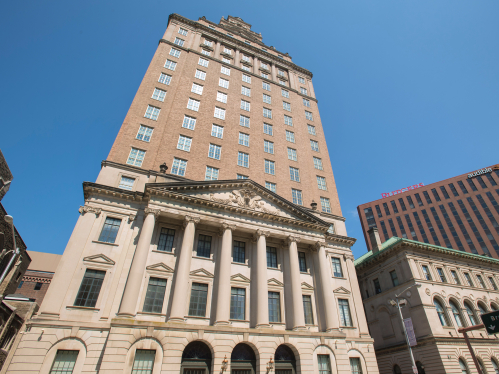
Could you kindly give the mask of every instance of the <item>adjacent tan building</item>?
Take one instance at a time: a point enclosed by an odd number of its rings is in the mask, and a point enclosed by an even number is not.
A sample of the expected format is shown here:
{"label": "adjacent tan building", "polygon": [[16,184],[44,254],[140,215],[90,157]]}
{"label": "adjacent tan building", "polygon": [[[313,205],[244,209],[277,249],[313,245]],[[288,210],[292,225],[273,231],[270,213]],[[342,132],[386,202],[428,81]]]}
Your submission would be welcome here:
{"label": "adjacent tan building", "polygon": [[83,189],[85,201],[73,232],[37,316],[31,320],[4,372],[11,373],[163,373],[206,374],[210,373],[343,374],[378,373],[373,344],[365,318],[350,247],[356,240],[348,237],[339,204],[311,80],[313,74],[291,62],[291,57],[263,44],[261,35],[250,30],[250,25],[233,16],[214,24],[203,18],[196,22],[171,14],[167,28],[107,160],[103,162],[96,183],[84,182]]}
{"label": "adjacent tan building", "polygon": [[[413,287],[402,295],[408,303],[402,309],[404,318],[411,317],[418,346],[412,347],[419,374],[460,373],[476,373],[473,361],[462,334],[458,333],[458,328],[480,324],[480,314],[499,309],[498,273],[499,260],[483,256],[401,238],[393,237],[381,244],[375,227],[369,231],[373,250],[354,261],[356,268],[370,332],[373,339],[380,373],[387,374],[412,373],[411,362],[398,311],[389,302],[406,289],[418,283],[423,285],[419,288]],[[468,333],[475,353],[486,373],[499,373],[499,342],[496,336],[489,336],[482,328]]]}

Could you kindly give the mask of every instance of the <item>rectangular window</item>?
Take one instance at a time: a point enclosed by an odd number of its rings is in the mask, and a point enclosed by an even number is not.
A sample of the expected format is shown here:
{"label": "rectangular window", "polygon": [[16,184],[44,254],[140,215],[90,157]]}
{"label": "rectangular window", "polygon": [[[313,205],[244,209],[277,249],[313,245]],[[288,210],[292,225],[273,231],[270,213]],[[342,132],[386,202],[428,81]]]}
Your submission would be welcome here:
{"label": "rectangular window", "polygon": [[279,83],[280,84],[286,86],[286,82],[284,80],[280,79],[278,79]]}
{"label": "rectangular window", "polygon": [[391,214],[387,203],[383,203],[383,207],[385,211],[386,216],[387,215],[390,215]]}
{"label": "rectangular window", "polygon": [[378,217],[379,218],[383,217],[381,210],[379,205],[377,205],[375,206]]}
{"label": "rectangular window", "polygon": [[154,363],[156,351],[155,350],[151,350],[137,349],[135,355],[134,363],[133,365],[131,374],[152,374],[153,372]]}
{"label": "rectangular window", "polygon": [[36,282],[34,289],[35,290],[39,290],[41,289],[43,284],[40,282]]}
{"label": "rectangular window", "polygon": [[263,124],[264,132],[265,134],[273,136],[273,125],[265,123]]}
{"label": "rectangular window", "polygon": [[449,199],[450,197],[446,190],[444,186],[440,186],[440,189],[443,194],[445,199]]}
{"label": "rectangular window", "polygon": [[274,143],[266,140],[264,140],[264,152],[272,154],[274,154]]}
{"label": "rectangular window", "polygon": [[268,70],[269,68],[267,63],[261,62],[260,66],[262,67],[260,68],[266,69]]}
{"label": "rectangular window", "polygon": [[213,144],[210,144],[209,147],[209,152],[208,157],[211,158],[215,159],[220,160],[221,154],[221,146]]}
{"label": "rectangular window", "polygon": [[280,300],[280,296],[279,292],[274,292],[270,291],[268,292],[269,316],[269,322],[279,322],[281,321]]}
{"label": "rectangular window", "polygon": [[473,191],[477,191],[477,189],[472,179],[467,179],[467,181],[472,190]]}
{"label": "rectangular window", "polygon": [[160,278],[156,278],[150,277],[147,289],[143,308],[143,312],[152,313],[161,313],[163,305],[166,288],[167,280]]}
{"label": "rectangular window", "polygon": [[475,179],[477,180],[482,188],[487,188],[487,186],[483,180],[481,176],[477,176]]}
{"label": "rectangular window", "polygon": [[175,230],[167,228],[161,228],[160,235],[157,248],[159,251],[172,252],[175,234]]}
{"label": "rectangular window", "polygon": [[271,191],[275,193],[276,191],[276,184],[271,182],[267,182],[267,180],[265,183],[265,187]]}
{"label": "rectangular window", "polygon": [[299,83],[304,84],[305,84],[305,79],[301,77],[298,77],[299,81]]}
{"label": "rectangular window", "polygon": [[305,324],[312,325],[313,325],[314,322],[313,317],[312,305],[311,296],[309,295],[303,295],[303,302],[304,310]]}
{"label": "rectangular window", "polygon": [[206,56],[211,56],[211,52],[207,50],[203,49],[202,48],[201,53]]}
{"label": "rectangular window", "polygon": [[[251,62],[250,59],[251,58],[245,55],[242,55],[242,60],[246,62]],[[248,44],[250,44],[249,41]]]}
{"label": "rectangular window", "polygon": [[213,136],[222,139],[223,137],[223,133],[224,127],[214,124],[212,124],[211,136]]}
{"label": "rectangular window", "polygon": [[184,36],[187,36],[188,31],[186,29],[180,28],[179,27],[178,33]]}
{"label": "rectangular window", "polygon": [[293,181],[300,182],[299,170],[298,168],[290,167],[289,166],[290,176],[290,180]]}
{"label": "rectangular window", "polygon": [[237,179],[248,179],[249,177],[245,175],[239,174],[237,174]]}
{"label": "rectangular window", "polygon": [[193,83],[191,90],[191,92],[195,93],[196,94],[202,95],[203,91],[203,86],[196,83]]}
{"label": "rectangular window", "polygon": [[146,118],[156,121],[158,118],[160,111],[160,109],[149,105],[144,116]]}
{"label": "rectangular window", "polygon": [[432,201],[427,191],[423,191],[424,196],[428,204],[432,204]]}
{"label": "rectangular window", "polygon": [[216,100],[223,103],[227,103],[227,94],[221,92],[217,92],[217,95]]}
{"label": "rectangular window", "polygon": [[486,286],[484,281],[481,275],[477,274],[476,276],[478,280],[481,287],[485,289],[486,289]]}
{"label": "rectangular window", "polygon": [[209,60],[205,59],[201,57],[200,56],[198,63],[198,65],[205,67],[208,67],[209,63]]}
{"label": "rectangular window", "polygon": [[206,72],[205,72],[201,70],[197,69],[195,74],[195,78],[199,79],[204,81],[206,78]]}
{"label": "rectangular window", "polygon": [[341,261],[340,259],[335,257],[331,257],[333,270],[333,276],[336,277],[342,278],[343,276],[342,270]]}
{"label": "rectangular window", "polygon": [[99,237],[99,241],[102,242],[111,243],[115,243],[115,242],[122,220],[120,219],[110,217],[106,217],[106,219]]}
{"label": "rectangular window", "polygon": [[222,108],[216,107],[215,108],[214,117],[217,118],[224,120],[225,120],[225,118],[226,110]]}
{"label": "rectangular window", "polygon": [[233,250],[233,262],[241,263],[245,263],[245,242],[238,241],[234,241]]}
{"label": "rectangular window", "polygon": [[486,173],[488,174],[485,174],[487,178],[491,184],[492,186],[496,186],[497,184],[497,183],[494,179],[492,175],[490,173]]}
{"label": "rectangular window", "polygon": [[160,83],[168,85],[171,83],[171,76],[163,73],[161,73],[158,82]]}
{"label": "rectangular window", "polygon": [[167,59],[164,66],[165,68],[173,71],[176,69],[177,63],[171,60]]}
{"label": "rectangular window", "polygon": [[375,289],[375,293],[378,294],[382,292],[379,280],[377,279],[379,278],[377,278],[373,280],[374,287]]}
{"label": "rectangular window", "polygon": [[310,107],[310,101],[306,99],[303,98],[303,102],[304,106],[309,107]]}
{"label": "rectangular window", "polygon": [[317,355],[318,362],[319,374],[331,374],[332,372],[331,370],[330,359],[329,355]]}
{"label": "rectangular window", "polygon": [[288,155],[288,159],[293,161],[297,161],[297,154],[296,150],[288,147],[287,150]]}
{"label": "rectangular window", "polygon": [[394,213],[398,213],[398,209],[394,200],[392,200],[391,202],[390,200],[392,207],[392,208],[394,212]]}
{"label": "rectangular window", "polygon": [[287,102],[283,101],[283,109],[287,111],[291,111],[291,104]]}
{"label": "rectangular window", "polygon": [[238,165],[244,167],[248,168],[249,166],[249,154],[241,152],[238,152]]}
{"label": "rectangular window", "polygon": [[219,78],[219,85],[220,87],[228,89],[229,87],[229,81],[225,79],[221,78]]}
{"label": "rectangular window", "polygon": [[263,102],[269,104],[271,104],[271,96],[264,94],[263,95]]}
{"label": "rectangular window", "polygon": [[397,199],[399,200],[399,203],[402,209],[402,211],[406,211],[407,210],[404,202],[402,198]]}
{"label": "rectangular window", "polygon": [[271,109],[263,108],[263,116],[266,118],[272,119],[272,111]]}
{"label": "rectangular window", "polygon": [[189,98],[187,108],[194,111],[199,111],[200,101],[193,99]]}
{"label": "rectangular window", "polygon": [[344,299],[338,299],[338,302],[340,313],[341,326],[352,326],[352,321],[351,319],[349,305],[348,300]]}
{"label": "rectangular window", "polygon": [[323,170],[323,167],[321,158],[315,157],[313,157],[314,165],[315,168],[319,170]]}
{"label": "rectangular window", "polygon": [[265,82],[262,82],[262,88],[265,90],[270,91],[271,89],[270,84]]}
{"label": "rectangular window", "polygon": [[302,272],[307,272],[306,256],[305,252],[298,252],[299,268],[301,273]]}
{"label": "rectangular window", "polygon": [[171,173],[175,175],[184,176],[185,174],[187,163],[187,161],[182,159],[174,158],[173,164],[172,166]]}
{"label": "rectangular window", "polygon": [[250,126],[250,118],[246,116],[242,115],[240,115],[240,123],[239,121],[240,126],[246,127],[249,128]]}
{"label": "rectangular window", "polygon": [[394,287],[399,285],[399,283],[397,275],[395,270],[394,270],[390,272],[390,276],[392,281],[392,283]]}
{"label": "rectangular window", "polygon": [[188,314],[191,316],[205,317],[207,300],[208,284],[192,283],[191,295],[190,299],[189,310]]}
{"label": "rectangular window", "polygon": [[246,96],[251,97],[251,89],[247,87],[243,86],[241,88],[241,94]]}
{"label": "rectangular window", "polygon": [[147,126],[141,125],[140,126],[140,127],[136,137],[136,139],[141,140],[148,142],[150,141],[153,132],[153,128]]}
{"label": "rectangular window", "polygon": [[269,78],[269,75],[263,72],[261,72],[261,77],[267,79]]}
{"label": "rectangular window", "polygon": [[230,76],[230,68],[228,68],[224,66],[221,67],[221,72],[222,74]]}
{"label": "rectangular window", "polygon": [[239,139],[238,144],[249,147],[249,134],[247,134],[239,132]]}
{"label": "rectangular window", "polygon": [[434,196],[436,200],[437,201],[441,201],[440,197],[439,197],[438,193],[434,187],[432,190],[431,188],[431,191]]}
{"label": "rectangular window", "polygon": [[292,199],[294,204],[299,205],[303,205],[302,198],[302,191],[300,190],[292,189]]}
{"label": "rectangular window", "polygon": [[275,162],[270,160],[265,160],[264,165],[265,169],[265,173],[273,175],[275,175]]}
{"label": "rectangular window", "polygon": [[[360,360],[359,358],[350,358],[350,362],[351,372],[353,374],[362,374],[362,369],[361,365]],[[419,369],[418,370],[419,372]]]}
{"label": "rectangular window", "polygon": [[316,135],[316,131],[315,126],[309,125],[307,125],[308,131],[309,134],[312,135]]}
{"label": "rectangular window", "polygon": [[317,180],[318,188],[321,190],[327,190],[326,180],[325,177],[317,176]]}
{"label": "rectangular window", "polygon": [[474,284],[469,273],[464,273],[465,278],[469,286],[474,287]]}
{"label": "rectangular window", "polygon": [[320,198],[321,204],[321,208],[323,212],[330,213],[331,213],[331,209],[330,202],[329,198],[321,197]]}
{"label": "rectangular window", "polygon": [[164,102],[165,97],[166,93],[166,91],[156,88],[155,89],[151,98],[159,101]]}
{"label": "rectangular window", "polygon": [[73,372],[79,351],[75,350],[57,350],[56,356],[52,365],[51,369],[50,374],[72,374]]}
{"label": "rectangular window", "polygon": [[224,48],[223,52],[229,55],[232,55],[232,50],[224,46]]}
{"label": "rectangular window", "polygon": [[462,181],[459,181],[457,182],[460,188],[464,194],[467,194],[468,192]]}
{"label": "rectangular window", "polygon": [[240,110],[241,109],[246,111],[250,111],[250,102],[243,100],[241,100]]}
{"label": "rectangular window", "polygon": [[183,39],[176,37],[174,41],[174,44],[178,45],[182,47],[183,46],[185,41]]}
{"label": "rectangular window", "polygon": [[310,141],[311,149],[314,151],[319,152],[319,146],[317,141],[311,140]]}
{"label": "rectangular window", "polygon": [[451,275],[454,281],[454,283],[460,285],[460,281],[457,273],[455,270],[451,270]]}
{"label": "rectangular window", "polygon": [[497,291],[498,289],[497,285],[493,277],[490,277],[488,278],[491,285],[492,285],[493,289]]}
{"label": "rectangular window", "polygon": [[218,180],[219,170],[220,169],[208,166],[206,167],[205,180]]}
{"label": "rectangular window", "polygon": [[177,49],[172,47],[169,54],[173,57],[178,58],[180,57],[181,51]]}
{"label": "rectangular window", "polygon": [[236,320],[245,320],[245,301],[246,297],[244,288],[237,288],[231,287],[231,297],[230,314],[230,318]]}
{"label": "rectangular window", "polygon": [[302,87],[300,87],[300,90],[301,94],[308,95],[307,89],[306,89]]}
{"label": "rectangular window", "polygon": [[94,308],[96,304],[101,288],[106,272],[97,270],[90,269],[86,269],[86,271],[81,284],[76,298],[73,306],[78,306]]}
{"label": "rectangular window", "polygon": [[222,58],[222,62],[229,64],[231,63],[230,59],[223,57]]}
{"label": "rectangular window", "polygon": [[192,144],[192,138],[181,135],[180,135],[178,140],[177,149],[182,150],[188,152],[190,152],[191,142]]}
{"label": "rectangular window", "polygon": [[307,111],[305,111],[305,115],[307,120],[313,121],[313,116],[311,112]]}
{"label": "rectangular window", "polygon": [[248,83],[252,84],[251,83],[251,76],[250,76],[243,74],[242,77],[242,81]]}
{"label": "rectangular window", "polygon": [[425,279],[431,281],[432,279],[431,274],[427,265],[422,265],[423,274]]}
{"label": "rectangular window", "polygon": [[277,268],[277,251],[275,247],[271,247],[267,246],[266,250],[267,256],[267,267],[272,268]]}
{"label": "rectangular window", "polygon": [[293,132],[286,130],[286,140],[289,142],[295,143],[295,139],[294,132]]}
{"label": "rectangular window", "polygon": [[419,193],[417,193],[413,196],[415,196],[419,206],[423,206],[424,205],[420,197]]}
{"label": "rectangular window", "polygon": [[285,125],[291,126],[291,127],[293,126],[293,122],[292,117],[285,115],[284,116],[284,121]]}
{"label": "rectangular window", "polygon": [[415,205],[414,204],[411,196],[408,196],[406,197],[408,202],[411,209],[414,209],[415,207]]}
{"label": "rectangular window", "polygon": [[133,187],[134,181],[135,183],[135,178],[131,178],[123,176],[122,176],[119,184],[119,188],[120,188],[131,191]]}
{"label": "rectangular window", "polygon": [[200,257],[210,258],[212,237],[207,235],[199,234],[198,240],[197,251],[197,256]]}
{"label": "rectangular window", "polygon": [[282,89],[281,90],[281,95],[286,98],[289,98],[289,91]]}

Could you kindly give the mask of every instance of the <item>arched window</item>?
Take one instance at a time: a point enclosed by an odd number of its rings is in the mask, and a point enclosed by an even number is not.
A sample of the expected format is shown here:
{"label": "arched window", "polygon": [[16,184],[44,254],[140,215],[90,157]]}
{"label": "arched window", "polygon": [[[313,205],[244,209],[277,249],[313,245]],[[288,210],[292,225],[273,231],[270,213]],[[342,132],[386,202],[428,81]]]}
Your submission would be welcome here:
{"label": "arched window", "polygon": [[462,358],[459,359],[459,363],[460,369],[462,374],[469,374],[469,372],[466,364]]}
{"label": "arched window", "polygon": [[419,361],[416,361],[416,365],[418,372],[418,374],[425,374],[425,368],[423,364]]}
{"label": "arched window", "polygon": [[499,374],[499,366],[497,362],[494,358],[491,358],[491,362],[494,369],[494,374]]}
{"label": "arched window", "polygon": [[184,349],[182,356],[181,374],[211,374],[211,364],[212,356],[210,348],[204,343],[200,341],[195,341],[188,344]]}
{"label": "arched window", "polygon": [[292,350],[288,346],[284,345],[281,345],[276,349],[274,358],[275,364],[275,374],[295,374],[296,370],[296,365],[295,356]]}
{"label": "arched window", "polygon": [[436,298],[434,300],[434,304],[436,308],[437,313],[442,326],[449,326],[449,322],[447,318],[446,314],[442,305]]}
{"label": "arched window", "polygon": [[393,374],[402,374],[402,372],[399,366],[397,364],[393,366]]}
{"label": "arched window", "polygon": [[479,302],[478,301],[477,305],[480,312],[480,314],[486,314],[487,312],[487,308],[483,303]]}
{"label": "arched window", "polygon": [[484,365],[481,359],[477,358],[477,362],[478,361],[481,372],[485,374],[486,372],[485,368],[484,370]]}
{"label": "arched window", "polygon": [[476,319],[473,308],[469,303],[465,301],[464,304],[466,310],[471,323],[471,325],[476,325]]}
{"label": "arched window", "polygon": [[231,374],[254,374],[256,371],[256,357],[254,352],[252,348],[248,345],[243,343],[238,343],[234,348],[231,355]]}
{"label": "arched window", "polygon": [[458,327],[463,327],[462,319],[461,316],[460,311],[458,307],[454,301],[450,301],[449,303],[451,307],[454,318]]}
{"label": "arched window", "polygon": [[499,310],[499,306],[498,308],[497,304],[493,303],[490,304],[491,310],[495,311],[498,310]]}

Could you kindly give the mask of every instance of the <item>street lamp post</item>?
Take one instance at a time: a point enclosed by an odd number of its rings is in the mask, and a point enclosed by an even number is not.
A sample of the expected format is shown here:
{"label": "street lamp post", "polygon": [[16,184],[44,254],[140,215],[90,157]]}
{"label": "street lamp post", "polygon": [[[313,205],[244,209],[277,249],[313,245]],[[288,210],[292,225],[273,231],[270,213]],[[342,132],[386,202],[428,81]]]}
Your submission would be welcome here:
{"label": "street lamp post", "polygon": [[402,324],[403,329],[410,356],[414,373],[417,374],[417,368],[414,357],[412,351],[409,339],[405,325],[403,320],[403,316],[401,310],[401,302],[404,301],[402,304],[404,305],[407,302],[404,300],[399,300],[400,296],[408,290],[413,287],[417,287],[417,288],[421,287],[421,283],[416,283],[412,285],[403,290],[400,294],[396,295],[395,294],[396,301],[392,300],[390,300],[390,304],[397,307],[400,317]]}

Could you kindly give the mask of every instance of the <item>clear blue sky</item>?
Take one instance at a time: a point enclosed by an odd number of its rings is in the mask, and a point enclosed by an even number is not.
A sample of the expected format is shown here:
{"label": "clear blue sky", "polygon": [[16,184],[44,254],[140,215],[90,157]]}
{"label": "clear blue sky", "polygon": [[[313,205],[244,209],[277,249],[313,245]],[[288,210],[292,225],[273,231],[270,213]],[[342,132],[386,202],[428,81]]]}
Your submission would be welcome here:
{"label": "clear blue sky", "polygon": [[264,42],[290,54],[294,62],[314,72],[314,83],[349,236],[359,239],[353,248],[356,258],[367,251],[356,211],[357,205],[379,198],[381,193],[422,182],[427,184],[499,162],[498,151],[499,84],[499,0],[425,0],[233,1],[37,1],[22,1],[3,1],[0,7],[0,145],[14,175],[14,183],[3,201],[30,250],[62,253],[78,218],[78,206],[83,204],[82,181],[94,181],[115,137],[167,24],[169,13],[178,13],[195,21],[202,15],[215,22],[228,15],[238,16],[253,25],[253,30],[263,34]]}

